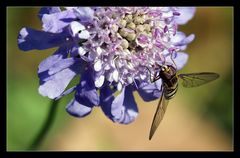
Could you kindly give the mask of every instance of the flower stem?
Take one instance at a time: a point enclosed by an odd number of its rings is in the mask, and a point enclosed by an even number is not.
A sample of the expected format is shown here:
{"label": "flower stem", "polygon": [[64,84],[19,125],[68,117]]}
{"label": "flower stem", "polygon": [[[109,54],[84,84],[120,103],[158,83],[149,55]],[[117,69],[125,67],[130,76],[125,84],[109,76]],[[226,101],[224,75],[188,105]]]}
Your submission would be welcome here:
{"label": "flower stem", "polygon": [[40,131],[32,143],[29,148],[29,150],[34,150],[38,148],[41,144],[47,134],[48,133],[50,128],[54,121],[56,114],[57,110],[57,106],[59,102],[59,100],[52,100],[50,105],[49,112],[44,124],[43,125]]}

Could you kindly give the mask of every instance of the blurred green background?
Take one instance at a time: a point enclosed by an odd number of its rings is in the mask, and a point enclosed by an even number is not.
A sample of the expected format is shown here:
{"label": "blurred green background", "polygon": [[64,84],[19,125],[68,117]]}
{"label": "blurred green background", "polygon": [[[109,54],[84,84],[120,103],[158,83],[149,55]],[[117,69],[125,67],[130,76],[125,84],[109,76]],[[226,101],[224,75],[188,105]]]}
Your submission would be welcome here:
{"label": "blurred green background", "polygon": [[[120,125],[112,123],[109,119],[105,117],[100,108],[95,108],[89,116],[81,119],[75,118],[69,115],[65,110],[66,105],[74,95],[72,94],[63,98],[58,106],[56,119],[47,136],[38,150],[171,150],[233,150],[233,97],[232,93],[233,39],[233,8],[229,7],[198,7],[195,16],[186,26],[181,26],[179,29],[187,34],[195,33],[196,39],[188,47],[186,51],[190,56],[188,63],[179,73],[207,71],[217,72],[221,77],[217,80],[201,87],[189,89],[180,87],[175,98],[170,101],[166,114],[162,122],[151,141],[147,140],[153,115],[155,111],[158,100],[148,103],[144,102],[137,93],[134,94],[139,108],[139,116],[132,124],[126,125]],[[50,104],[50,100],[38,94],[38,87],[39,83],[37,75],[37,68],[39,63],[48,56],[54,52],[57,48],[40,51],[35,50],[27,52],[20,51],[17,46],[17,39],[18,33],[22,27],[30,27],[41,30],[41,23],[37,16],[39,7],[8,7],[7,10],[7,151],[20,150],[26,150],[37,134],[47,116]]]}

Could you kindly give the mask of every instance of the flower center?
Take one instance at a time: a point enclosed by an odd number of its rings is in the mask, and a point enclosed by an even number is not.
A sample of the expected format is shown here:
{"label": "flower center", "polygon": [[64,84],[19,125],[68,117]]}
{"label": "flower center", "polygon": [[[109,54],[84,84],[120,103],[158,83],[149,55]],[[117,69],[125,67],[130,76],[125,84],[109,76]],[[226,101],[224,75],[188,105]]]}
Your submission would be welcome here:
{"label": "flower center", "polygon": [[149,42],[151,37],[152,37],[152,33],[153,23],[151,23],[151,17],[144,13],[133,12],[135,13],[130,13],[124,14],[118,19],[117,23],[113,24],[112,23],[111,29],[114,30],[119,38],[122,39],[121,42],[120,46],[118,48],[121,50],[128,49],[131,53],[135,53],[147,46],[148,42]]}
{"label": "flower center", "polygon": [[162,62],[166,59],[163,54],[163,50],[168,50],[173,47],[171,43],[171,36],[175,34],[176,30],[175,24],[172,20],[174,16],[173,11],[170,9],[166,11],[159,8],[151,8],[139,7],[133,8],[112,7],[108,8],[100,8],[94,11],[94,19],[92,25],[87,28],[91,35],[86,45],[84,43],[84,48],[88,53],[87,53],[89,60],[94,63],[94,69],[97,73],[97,76],[104,76],[110,83],[114,82],[118,83],[119,87],[131,84],[136,79],[148,81],[149,76],[149,72],[147,68],[151,68],[156,62]]}
{"label": "flower center", "polygon": [[[136,13],[132,14],[128,14],[123,16],[119,21],[120,26],[118,30],[119,35],[123,38],[121,45],[123,49],[128,49],[128,47],[131,51],[132,52],[136,52],[136,48],[139,44],[140,47],[144,47],[146,44],[148,40],[148,38],[151,38],[152,34],[151,35],[152,27],[150,24],[150,17],[144,14],[143,15]],[[113,27],[116,27],[116,25],[113,25]]]}

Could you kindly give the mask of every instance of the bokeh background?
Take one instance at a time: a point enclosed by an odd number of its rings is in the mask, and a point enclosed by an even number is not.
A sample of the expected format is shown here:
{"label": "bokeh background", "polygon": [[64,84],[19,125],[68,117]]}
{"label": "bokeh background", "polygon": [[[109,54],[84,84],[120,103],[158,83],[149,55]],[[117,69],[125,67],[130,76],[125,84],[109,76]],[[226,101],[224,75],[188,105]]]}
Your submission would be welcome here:
{"label": "bokeh background", "polygon": [[[233,150],[233,85],[232,81],[233,59],[233,8],[229,7],[197,7],[196,13],[193,19],[186,25],[178,28],[187,34],[195,33],[196,39],[191,43],[186,51],[190,56],[188,63],[179,73],[210,71],[219,73],[221,77],[217,80],[201,87],[189,89],[180,87],[175,98],[170,101],[167,111],[163,120],[151,141],[148,140],[149,130],[158,100],[147,103],[142,100],[136,92],[135,96],[140,112],[138,117],[132,124],[126,125],[121,125],[111,122],[102,112],[100,108],[95,108],[90,115],[84,118],[80,119],[72,117],[65,111],[65,107],[74,94],[62,98],[58,106],[56,118],[46,137],[38,150],[99,150],[110,151],[137,150],[183,151],[193,150],[196,151],[215,151],[222,150],[229,151]],[[21,28],[27,26],[41,30],[41,23],[37,16],[39,7],[8,7],[7,10],[7,151],[23,150],[27,150],[29,146],[41,128],[50,108],[50,100],[38,94],[38,89],[39,81],[37,75],[37,68],[39,63],[45,58],[54,52],[57,48],[40,51],[35,50],[27,52],[20,51],[17,46],[17,36]],[[79,79],[78,77],[73,83]]]}

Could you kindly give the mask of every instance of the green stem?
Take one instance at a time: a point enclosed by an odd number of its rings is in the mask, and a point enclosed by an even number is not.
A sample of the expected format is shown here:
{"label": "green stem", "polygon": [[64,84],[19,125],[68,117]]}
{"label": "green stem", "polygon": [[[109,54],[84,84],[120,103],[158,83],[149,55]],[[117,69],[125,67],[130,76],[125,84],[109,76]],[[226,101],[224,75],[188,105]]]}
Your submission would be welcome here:
{"label": "green stem", "polygon": [[52,125],[56,115],[57,110],[57,106],[59,102],[59,100],[55,101],[56,100],[52,100],[50,105],[49,112],[44,124],[43,125],[40,131],[32,143],[29,148],[29,150],[33,150],[38,148],[41,144],[47,134],[48,133],[51,126]]}

